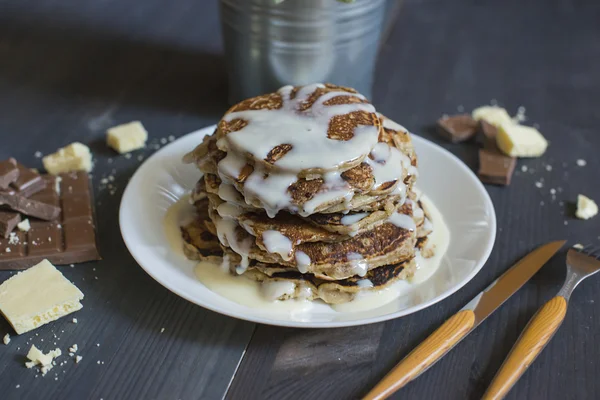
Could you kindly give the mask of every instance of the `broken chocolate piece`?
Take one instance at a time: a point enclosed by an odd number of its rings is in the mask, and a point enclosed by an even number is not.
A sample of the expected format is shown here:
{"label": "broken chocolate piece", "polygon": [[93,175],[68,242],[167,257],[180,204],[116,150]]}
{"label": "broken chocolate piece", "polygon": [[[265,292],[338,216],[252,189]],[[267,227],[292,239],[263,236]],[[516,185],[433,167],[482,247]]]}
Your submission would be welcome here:
{"label": "broken chocolate piece", "polygon": [[482,182],[498,185],[506,185],[510,184],[512,175],[516,165],[516,159],[503,154],[497,150],[483,149],[479,149],[479,162],[480,164],[478,174]]}
{"label": "broken chocolate piece", "polygon": [[493,125],[483,120],[479,120],[478,135],[477,141],[486,149],[491,150],[498,150],[496,143],[496,137],[498,133],[498,129]]}
{"label": "broken chocolate piece", "polygon": [[467,140],[471,138],[476,134],[478,125],[476,121],[468,114],[462,114],[438,119],[437,125],[439,134],[446,139],[454,143],[459,143]]}
{"label": "broken chocolate piece", "polygon": [[[47,184],[46,189],[36,195],[36,199],[40,199],[49,204],[56,204],[61,206],[61,216],[59,220],[51,221],[31,221],[31,228],[28,232],[16,231],[17,240],[13,240],[10,244],[7,239],[0,239],[0,269],[25,269],[37,264],[44,258],[57,265],[71,264],[100,259],[97,247],[92,205],[92,194],[87,173],[83,172],[60,174],[58,177],[50,176],[43,177]],[[57,192],[57,177],[60,188]],[[4,252],[4,248],[9,248],[10,252]]]}
{"label": "broken chocolate piece", "polygon": [[12,194],[5,192],[0,192],[0,205],[9,208],[10,210],[19,212],[28,216],[34,217],[45,220],[55,220],[60,214],[60,208],[54,205],[27,198],[18,194]]}
{"label": "broken chocolate piece", "polygon": [[19,213],[11,211],[0,210],[0,237],[9,238],[10,234],[16,226],[17,224],[21,222],[21,217]]}
{"label": "broken chocolate piece", "polygon": [[11,183],[13,183],[19,176],[19,170],[10,160],[0,161],[0,189],[7,189]]}
{"label": "broken chocolate piece", "polygon": [[10,184],[11,189],[10,192],[18,194],[24,197],[28,197],[44,188],[46,184],[44,180],[41,177],[39,173],[35,172],[19,163],[13,158],[8,161],[17,167],[19,174],[18,178]]}

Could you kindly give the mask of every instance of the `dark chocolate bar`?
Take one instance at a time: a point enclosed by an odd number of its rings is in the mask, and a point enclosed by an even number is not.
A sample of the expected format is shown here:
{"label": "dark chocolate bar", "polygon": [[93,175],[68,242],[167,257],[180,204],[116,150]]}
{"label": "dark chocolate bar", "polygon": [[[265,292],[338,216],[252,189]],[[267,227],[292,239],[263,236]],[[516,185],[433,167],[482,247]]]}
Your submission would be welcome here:
{"label": "dark chocolate bar", "polygon": [[19,169],[9,160],[5,160],[0,162],[0,189],[7,189],[11,183],[18,179],[19,175]]}
{"label": "dark chocolate bar", "polygon": [[[32,197],[33,200],[60,207],[61,211],[59,219],[52,221],[30,221],[31,229],[27,232],[16,231],[17,244],[15,239],[11,245],[7,239],[0,239],[0,269],[26,269],[46,259],[57,265],[71,264],[100,259],[97,247],[92,205],[92,194],[87,173],[83,172],[61,174],[57,177],[48,175],[43,177],[46,184],[46,188]],[[7,247],[10,251],[6,252]]]}
{"label": "dark chocolate bar", "polygon": [[18,178],[10,184],[10,188],[9,192],[18,194],[24,197],[28,197],[42,190],[46,187],[46,183],[39,173],[35,172],[16,161],[13,157],[8,161],[17,168],[19,172]]}
{"label": "dark chocolate bar", "polygon": [[17,212],[2,210],[0,210],[0,237],[9,238],[10,234],[17,225],[17,224],[21,222],[21,215]]}
{"label": "dark chocolate bar", "polygon": [[34,217],[45,220],[54,220],[59,217],[61,211],[59,207],[30,198],[25,197],[18,194],[13,194],[6,192],[0,192],[0,205],[13,211],[19,212],[28,216]]}

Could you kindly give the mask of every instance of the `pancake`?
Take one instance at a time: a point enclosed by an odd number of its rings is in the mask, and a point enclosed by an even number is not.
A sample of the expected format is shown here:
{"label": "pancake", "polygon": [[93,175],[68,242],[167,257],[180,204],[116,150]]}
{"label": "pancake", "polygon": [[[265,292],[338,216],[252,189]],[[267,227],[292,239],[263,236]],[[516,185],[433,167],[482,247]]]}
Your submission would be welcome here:
{"label": "pancake", "polygon": [[346,213],[314,214],[303,219],[312,224],[323,228],[329,231],[344,235],[353,236],[361,232],[372,228],[385,222],[393,213],[398,212],[406,214],[412,214],[412,208],[410,203],[406,202],[402,205],[398,199],[392,197],[371,204],[374,209],[360,209]]}
{"label": "pancake", "polygon": [[[363,277],[356,275],[343,279],[332,281],[311,273],[300,273],[296,268],[290,268],[280,264],[270,264],[262,263],[256,260],[250,260],[248,268],[244,275],[275,288],[270,288],[268,292],[277,294],[276,284],[281,283],[286,283],[285,288],[293,287],[293,291],[287,290],[270,299],[284,300],[294,298],[300,298],[310,300],[321,299],[327,303],[338,304],[353,300],[358,293],[373,290],[379,290],[399,280],[403,280],[412,276],[417,268],[412,257],[404,261],[380,266],[369,270]],[[209,261],[216,264],[221,264],[225,253],[232,274],[236,274],[236,268],[239,256],[228,249],[223,249],[214,233],[214,227],[207,214],[200,211],[207,208],[206,199],[195,203],[200,212],[195,220],[180,229],[185,242],[185,252],[189,259]],[[415,248],[425,257],[431,257],[433,250],[426,248],[427,237],[417,240]]]}
{"label": "pancake", "polygon": [[[377,136],[371,146],[363,150],[366,154],[359,161],[337,166],[337,169],[304,169],[294,170],[274,168],[277,164],[243,154],[227,145],[227,138],[232,134],[243,131],[248,125],[243,123],[243,119],[234,119],[228,122],[226,116],[247,111],[261,111],[278,110],[282,105],[280,92],[247,100],[233,107],[220,122],[219,127],[213,135],[204,138],[203,142],[183,158],[187,162],[194,162],[202,172],[218,175],[219,180],[235,187],[243,196],[247,206],[266,210],[271,216],[282,210],[306,216],[317,213],[333,213],[359,209],[370,210],[370,204],[392,195],[402,202],[417,177],[416,158],[408,130],[379,114],[374,114],[378,122]],[[313,88],[313,95],[304,94],[311,101],[295,104],[305,112],[322,97],[343,92],[345,96],[331,97],[328,101],[336,100],[335,105],[339,106],[359,100],[356,104],[367,104],[355,92],[329,85]],[[302,143],[298,147],[309,146],[308,163],[315,161],[315,152],[319,152],[319,143]],[[335,151],[325,158],[331,158],[331,154],[343,154],[343,151]],[[305,164],[302,160],[295,160],[299,166]],[[297,88],[296,92],[301,92],[308,87]],[[284,160],[288,152],[276,160]],[[277,131],[273,136],[278,137],[281,132]],[[298,132],[303,138],[305,132]],[[355,120],[344,114],[350,121]]]}
{"label": "pancake", "polygon": [[202,260],[221,263],[223,252],[221,247],[213,224],[208,215],[208,199],[204,198],[195,202],[197,217],[187,224],[180,228],[184,244],[184,253],[188,259],[195,260]]}
{"label": "pancake", "polygon": [[[280,250],[275,253],[264,250],[257,244],[254,237],[241,228],[236,229],[234,234],[227,236],[224,252],[229,256],[232,262],[242,267],[238,270],[241,274],[250,264],[250,259],[266,264],[275,264],[288,269],[312,274],[324,280],[340,280],[356,275],[363,275],[368,271],[383,265],[404,261],[413,257],[417,239],[415,232],[397,227],[390,223],[386,223],[362,234],[341,242],[307,242],[296,245],[289,241],[290,246],[273,247]],[[246,243],[251,243],[243,251],[238,251]],[[220,224],[216,222],[217,228]]]}
{"label": "pancake", "polygon": [[[335,171],[342,171],[360,164],[376,141],[382,128],[374,107],[361,95],[353,89],[329,84],[314,84],[301,87],[284,86],[276,92],[244,100],[230,108],[218,123],[216,135],[218,148],[226,152],[232,152],[244,157],[249,164],[268,172],[291,172],[301,177]],[[341,150],[341,154],[334,153]]]}
{"label": "pancake", "polygon": [[286,86],[275,92],[245,100],[231,107],[220,120],[215,131],[183,158],[185,162],[194,163],[203,174],[190,196],[198,211],[196,220],[182,228],[186,254],[193,259],[225,263],[233,274],[243,274],[261,282],[271,299],[307,298],[323,300],[332,304],[350,301],[361,291],[380,289],[399,279],[405,279],[415,273],[415,255],[430,256],[434,250],[426,245],[432,226],[415,186],[418,177],[417,158],[409,132],[405,128],[382,115],[361,95],[352,89],[328,84],[313,84],[304,86]]}
{"label": "pancake", "polygon": [[361,292],[375,291],[383,289],[397,281],[406,279],[412,276],[416,270],[416,264],[413,259],[400,263],[383,266],[370,271],[363,277],[353,277],[332,282],[319,279],[310,274],[303,274],[296,272],[277,272],[269,276],[256,269],[250,269],[245,275],[262,283],[263,287],[274,286],[282,283],[286,283],[282,290],[278,288],[267,288],[272,294],[270,300],[287,300],[295,298],[311,300],[320,299],[329,304],[339,304],[351,301]]}
{"label": "pancake", "polygon": [[[208,193],[193,194],[192,199],[196,196],[209,196],[211,207],[215,209],[225,202],[241,209],[236,216],[239,223],[251,233],[252,226],[265,227],[261,230],[276,229],[278,224],[294,225],[298,229],[315,229],[311,225],[339,235],[352,236],[384,222],[390,215],[396,211],[407,214],[412,213],[413,202],[409,199],[403,205],[395,196],[370,204],[374,209],[354,211],[347,213],[316,214],[303,218],[289,213],[281,212],[271,219],[263,210],[248,207],[239,193],[225,184],[218,184],[216,176],[211,174],[206,174],[204,182],[198,182],[194,193],[206,190]],[[418,226],[422,220],[415,220]]]}
{"label": "pancake", "polygon": [[[382,166],[376,161],[369,161],[373,164],[363,163],[352,169],[339,173],[331,173],[325,176],[311,176],[312,179],[299,178],[294,175],[259,174],[250,166],[244,166],[237,180],[223,173],[214,161],[224,154],[207,152],[208,156],[197,160],[198,167],[204,172],[218,178],[219,183],[224,180],[226,184],[234,186],[237,191],[243,195],[246,206],[258,209],[272,210],[272,215],[281,210],[300,214],[305,216],[316,213],[328,213],[367,208],[372,203],[391,195],[398,199],[404,199],[413,182],[406,167],[412,167],[410,159],[394,149],[393,156],[390,156],[390,167]],[[386,181],[379,183],[374,175],[378,171],[385,171],[379,175],[385,177]],[[214,141],[209,140],[206,146],[211,147]],[[391,164],[396,165],[391,173]],[[229,160],[227,155],[223,160]],[[199,154],[204,153],[204,148]]]}
{"label": "pancake", "polygon": [[[404,201],[408,197],[412,197],[415,195],[410,192],[408,194],[398,191],[397,194],[380,195],[376,196],[368,195],[355,195],[351,198],[341,202],[337,199],[328,207],[328,203],[324,203],[319,206],[319,211],[309,215],[303,215],[309,217],[312,215],[338,213],[346,213],[350,210],[362,212],[370,212],[384,209],[388,203],[397,204]],[[249,200],[242,195],[238,189],[237,185],[233,185],[222,181],[216,174],[209,173],[205,173],[203,178],[205,190],[209,193],[217,195],[223,199],[251,211],[255,210],[266,211],[261,205]],[[289,212],[295,213],[299,210],[295,208],[292,210],[283,210]],[[297,194],[293,188],[290,190]]]}
{"label": "pancake", "polygon": [[[416,233],[387,222],[357,235],[346,239],[336,234],[308,224],[309,229],[298,229],[292,221],[279,220],[278,230],[266,230],[267,226],[253,227],[254,236],[240,225],[222,227],[229,222],[213,210],[209,209],[207,199],[196,202],[198,217],[194,222],[182,228],[184,241],[190,246],[186,246],[186,255],[193,259],[200,259],[227,254],[233,264],[242,266],[237,272],[243,272],[250,264],[252,260],[264,264],[275,264],[287,270],[297,270],[303,273],[311,273],[324,280],[335,280],[344,279],[356,275],[363,275],[373,268],[388,264],[396,263],[412,258],[417,240]],[[220,241],[222,252],[218,246]]]}

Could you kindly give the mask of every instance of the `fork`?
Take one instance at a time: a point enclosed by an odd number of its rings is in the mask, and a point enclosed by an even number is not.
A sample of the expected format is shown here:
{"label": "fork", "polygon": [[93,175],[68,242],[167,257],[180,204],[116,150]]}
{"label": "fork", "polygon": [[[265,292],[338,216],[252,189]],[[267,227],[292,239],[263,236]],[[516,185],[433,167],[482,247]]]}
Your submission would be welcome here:
{"label": "fork", "polygon": [[599,249],[587,246],[579,251],[572,248],[568,251],[566,260],[567,272],[565,282],[555,297],[550,300],[533,316],[515,344],[488,388],[482,399],[502,399],[506,395],[551,339],[565,318],[568,302],[572,293],[579,283],[600,270]]}

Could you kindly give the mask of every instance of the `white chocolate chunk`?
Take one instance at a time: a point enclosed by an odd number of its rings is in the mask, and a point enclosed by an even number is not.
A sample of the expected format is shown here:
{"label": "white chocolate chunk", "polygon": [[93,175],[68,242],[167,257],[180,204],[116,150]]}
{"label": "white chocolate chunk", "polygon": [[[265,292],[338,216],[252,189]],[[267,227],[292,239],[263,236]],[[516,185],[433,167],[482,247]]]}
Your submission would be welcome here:
{"label": "white chocolate chunk", "polygon": [[22,334],[82,308],[80,301],[84,296],[82,292],[62,275],[49,261],[44,260],[37,265],[15,275],[4,282],[0,286],[0,311],[13,327],[17,334]]}
{"label": "white chocolate chunk", "polygon": [[59,348],[52,350],[45,354],[40,350],[33,345],[32,346],[27,354],[27,359],[31,360],[25,364],[27,368],[31,368],[35,366],[40,366],[40,370],[44,376],[54,365],[53,360],[63,354]]}
{"label": "white chocolate chunk", "polygon": [[23,219],[19,224],[18,222],[17,227],[20,231],[27,232],[29,231],[31,227],[28,219]]}
{"label": "white chocolate chunk", "polygon": [[539,157],[545,152],[548,145],[547,141],[537,129],[530,126],[514,125],[503,125],[499,127],[496,139],[497,144],[501,151],[507,155],[514,157]]}
{"label": "white chocolate chunk", "polygon": [[484,120],[489,123],[499,128],[503,125],[511,125],[514,123],[513,120],[505,109],[497,106],[483,106],[473,110],[472,115],[473,119],[478,120]]}
{"label": "white chocolate chunk", "polygon": [[55,175],[68,172],[77,171],[83,171],[90,172],[92,169],[91,153],[89,148],[81,143],[76,142],[60,149],[55,153],[47,156],[43,158],[43,164],[48,173]]}
{"label": "white chocolate chunk", "polygon": [[121,154],[130,152],[144,147],[148,136],[147,132],[140,121],[134,121],[129,123],[113,127],[107,130],[107,144],[112,148]]}
{"label": "white chocolate chunk", "polygon": [[598,212],[598,207],[596,203],[591,199],[585,196],[580,194],[577,199],[577,206],[576,217],[582,219],[586,220],[595,216]]}
{"label": "white chocolate chunk", "polygon": [[6,346],[7,345],[10,343],[11,339],[10,340],[10,335],[7,333],[3,338],[3,342]]}

